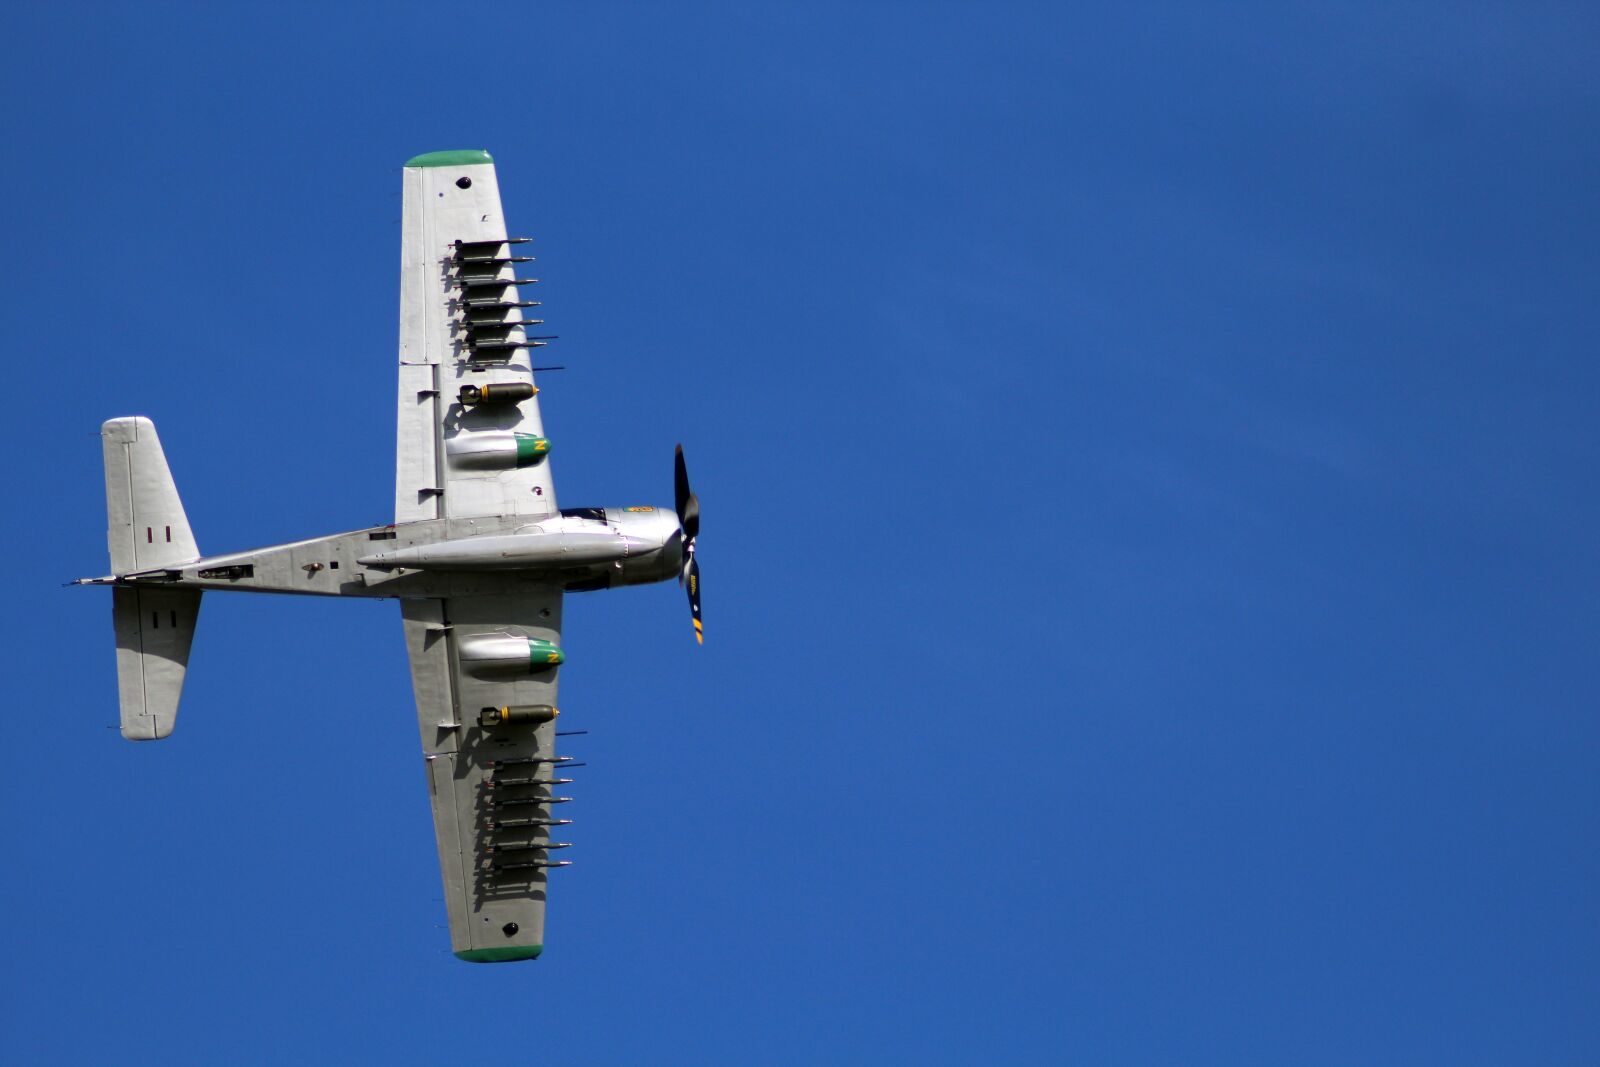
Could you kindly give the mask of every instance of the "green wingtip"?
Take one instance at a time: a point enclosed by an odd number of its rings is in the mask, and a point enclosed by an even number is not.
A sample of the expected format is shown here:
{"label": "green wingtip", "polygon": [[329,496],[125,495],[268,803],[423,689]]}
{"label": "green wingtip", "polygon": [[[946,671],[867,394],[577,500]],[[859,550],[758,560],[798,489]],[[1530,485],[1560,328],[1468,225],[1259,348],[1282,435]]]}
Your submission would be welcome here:
{"label": "green wingtip", "polygon": [[455,150],[426,153],[412,157],[403,165],[407,168],[412,168],[492,164],[492,157],[487,151],[481,150]]}
{"label": "green wingtip", "polygon": [[510,962],[537,958],[542,952],[542,945],[479,949],[458,951],[454,953],[456,957],[467,962],[484,963]]}

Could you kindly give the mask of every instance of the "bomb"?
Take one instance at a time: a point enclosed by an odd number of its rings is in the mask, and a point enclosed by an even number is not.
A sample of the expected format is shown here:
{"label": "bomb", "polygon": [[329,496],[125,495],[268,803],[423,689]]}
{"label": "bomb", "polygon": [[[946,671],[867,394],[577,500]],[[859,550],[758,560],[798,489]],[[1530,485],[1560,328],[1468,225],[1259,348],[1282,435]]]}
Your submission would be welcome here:
{"label": "bomb", "polygon": [[483,708],[480,714],[480,725],[487,727],[514,724],[541,724],[552,721],[558,716],[558,709],[550,705],[511,705],[507,706]]}

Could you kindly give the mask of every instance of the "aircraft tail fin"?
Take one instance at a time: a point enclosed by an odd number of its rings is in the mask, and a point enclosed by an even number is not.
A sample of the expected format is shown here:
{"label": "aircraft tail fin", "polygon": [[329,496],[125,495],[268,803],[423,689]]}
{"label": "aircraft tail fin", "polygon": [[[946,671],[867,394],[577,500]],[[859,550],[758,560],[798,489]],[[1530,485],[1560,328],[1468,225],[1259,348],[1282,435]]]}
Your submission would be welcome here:
{"label": "aircraft tail fin", "polygon": [[[142,416],[108,420],[102,427],[108,514],[108,545],[115,577],[156,570],[199,559],[199,552],[152,421]],[[122,735],[133,740],[163,739],[172,732],[198,614],[201,592],[193,589],[124,586],[113,589],[113,615],[116,644]]]}

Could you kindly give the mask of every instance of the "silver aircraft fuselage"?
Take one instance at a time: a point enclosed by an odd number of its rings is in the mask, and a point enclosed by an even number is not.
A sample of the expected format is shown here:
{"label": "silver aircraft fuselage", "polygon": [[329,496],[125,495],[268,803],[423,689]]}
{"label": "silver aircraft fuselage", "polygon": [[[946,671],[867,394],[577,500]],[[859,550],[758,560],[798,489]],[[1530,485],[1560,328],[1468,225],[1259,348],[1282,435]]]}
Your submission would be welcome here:
{"label": "silver aircraft fuselage", "polygon": [[558,585],[573,592],[678,579],[683,565],[682,529],[672,508],[632,507],[567,509],[531,524],[526,516],[427,520],[382,526],[199,559],[152,570],[85,580],[83,584],[178,587],[208,590],[377,598],[462,596],[500,592],[518,584]]}

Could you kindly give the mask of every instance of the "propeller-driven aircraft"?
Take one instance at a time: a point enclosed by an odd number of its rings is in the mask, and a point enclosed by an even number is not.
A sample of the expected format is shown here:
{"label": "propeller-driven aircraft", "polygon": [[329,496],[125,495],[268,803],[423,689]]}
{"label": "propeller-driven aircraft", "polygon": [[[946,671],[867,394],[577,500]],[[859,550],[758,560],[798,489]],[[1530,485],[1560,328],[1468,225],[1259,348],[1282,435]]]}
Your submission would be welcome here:
{"label": "propeller-driven aircraft", "polygon": [[569,862],[559,858],[563,769],[572,759],[557,752],[557,691],[563,594],[678,578],[687,590],[696,640],[702,640],[699,567],[695,557],[700,505],[690,486],[680,445],[675,458],[675,507],[558,508],[531,354],[553,338],[537,335],[518,270],[527,238],[507,234],[492,157],[481,150],[420,154],[405,164],[400,308],[396,511],[394,524],[217,556],[201,556],[152,422],[142,417],[113,418],[102,426],[112,574],[76,583],[112,587],[122,735],[133,740],[163,739],[172,732],[202,596],[218,590],[399,599],[410,662],[454,954],[473,963],[535,959],[542,950],[548,872]]}

